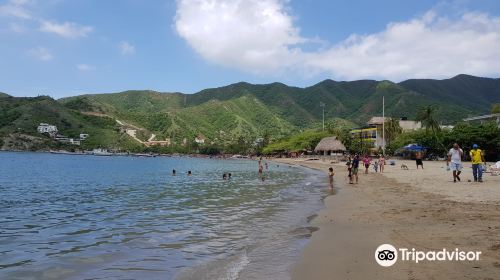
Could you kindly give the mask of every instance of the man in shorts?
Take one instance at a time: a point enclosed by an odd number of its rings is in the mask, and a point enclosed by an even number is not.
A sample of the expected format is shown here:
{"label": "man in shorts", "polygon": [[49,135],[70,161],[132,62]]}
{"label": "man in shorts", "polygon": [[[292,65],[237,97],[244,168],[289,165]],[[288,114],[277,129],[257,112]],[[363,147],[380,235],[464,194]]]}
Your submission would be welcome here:
{"label": "man in shorts", "polygon": [[355,178],[356,184],[358,183],[358,178],[359,162],[360,162],[359,155],[356,154],[353,160],[352,165],[352,176],[356,177]]}
{"label": "man in shorts", "polygon": [[483,182],[482,179],[483,165],[485,161],[483,151],[479,148],[477,144],[473,144],[473,148],[470,152],[470,156],[471,158],[474,181],[475,182]]}
{"label": "man in shorts", "polygon": [[422,157],[422,152],[420,151],[418,151],[415,156],[416,156],[416,166],[418,171],[419,167],[420,165],[423,170],[424,168],[422,159],[423,155]]}
{"label": "man in shorts", "polygon": [[449,150],[447,160],[447,167],[453,171],[453,178],[454,182],[459,181],[460,181],[460,176],[462,168],[462,162],[461,162],[463,155],[463,151],[459,146],[457,143],[454,143],[452,148]]}

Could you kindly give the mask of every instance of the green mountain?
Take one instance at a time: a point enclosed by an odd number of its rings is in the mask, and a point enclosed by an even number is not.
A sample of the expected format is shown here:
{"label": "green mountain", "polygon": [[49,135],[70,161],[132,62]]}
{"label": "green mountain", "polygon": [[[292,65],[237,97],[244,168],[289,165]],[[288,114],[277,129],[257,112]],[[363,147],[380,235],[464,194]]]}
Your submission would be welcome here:
{"label": "green mountain", "polygon": [[87,115],[81,113],[75,110],[69,109],[59,102],[47,96],[41,96],[32,98],[20,97],[6,97],[0,96],[0,148],[7,149],[19,149],[23,150],[28,149],[34,150],[52,148],[65,148],[59,143],[55,142],[46,135],[39,134],[36,127],[41,123],[49,123],[57,126],[60,133],[69,137],[78,138],[80,133],[88,133],[92,136],[83,144],[83,148],[90,148],[102,146],[119,148],[120,147],[128,147],[133,148],[136,144],[125,135],[121,133],[118,125],[112,118]]}
{"label": "green mountain", "polygon": [[0,133],[7,135],[20,127],[26,133],[35,129],[38,122],[47,122],[60,125],[65,133],[72,134],[82,131],[95,133],[93,144],[123,146],[125,135],[122,128],[136,129],[138,138],[145,141],[154,133],[157,141],[169,138],[179,144],[185,138],[190,142],[198,135],[203,134],[209,141],[225,145],[241,141],[251,142],[257,138],[267,136],[276,139],[307,129],[320,127],[323,113],[320,103],[324,103],[325,120],[345,120],[362,125],[372,116],[382,115],[382,97],[385,97],[386,116],[415,118],[420,107],[434,104],[438,109],[438,119],[444,124],[452,124],[470,115],[489,113],[493,103],[500,103],[500,79],[483,78],[465,75],[458,76],[444,80],[414,79],[396,83],[388,81],[360,80],[351,82],[327,80],[306,88],[291,87],[281,83],[258,85],[242,82],[222,87],[203,90],[195,94],[165,93],[150,91],[128,91],[117,93],[83,95],[65,98],[56,101],[46,97],[34,98],[17,98],[0,95],[1,104],[6,108],[4,121],[0,125]]}

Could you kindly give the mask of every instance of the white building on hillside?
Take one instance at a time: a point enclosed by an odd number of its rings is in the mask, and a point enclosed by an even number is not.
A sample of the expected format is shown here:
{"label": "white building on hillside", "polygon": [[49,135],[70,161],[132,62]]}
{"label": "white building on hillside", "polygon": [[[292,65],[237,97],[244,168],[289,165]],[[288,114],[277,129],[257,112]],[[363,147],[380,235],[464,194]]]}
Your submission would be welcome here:
{"label": "white building on hillside", "polygon": [[204,136],[200,134],[200,136],[199,134],[196,138],[195,136],[195,142],[199,144],[204,144],[205,142],[205,138]]}
{"label": "white building on hillside", "polygon": [[46,123],[39,123],[41,124],[37,127],[37,131],[40,133],[47,133],[51,135],[52,136],[56,135],[58,131],[57,127],[55,125],[51,125]]}
{"label": "white building on hillside", "polygon": [[[405,117],[403,117],[399,119],[399,124],[403,131],[408,131],[417,130],[421,128],[422,128],[421,122],[409,120]],[[368,125],[373,126],[379,126],[381,127],[384,121],[384,117],[372,117],[367,123]],[[392,118],[389,117],[385,117],[385,121],[387,121]]]}

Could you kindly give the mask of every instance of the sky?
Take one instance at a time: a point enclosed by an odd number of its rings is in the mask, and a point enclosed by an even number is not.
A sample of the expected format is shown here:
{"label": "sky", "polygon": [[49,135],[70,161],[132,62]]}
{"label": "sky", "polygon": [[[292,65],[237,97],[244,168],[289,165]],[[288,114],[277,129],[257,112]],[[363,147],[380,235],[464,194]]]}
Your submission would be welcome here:
{"label": "sky", "polygon": [[50,95],[55,98],[91,93],[117,92],[132,89],[146,89],[167,92],[194,93],[206,88],[218,87],[242,81],[253,83],[281,82],[292,86],[307,87],[326,79],[343,80],[369,79],[399,81],[414,78],[444,79],[463,73],[488,77],[500,77],[500,1],[494,0],[405,1],[401,0],[341,0],[170,0],[0,0],[0,91],[16,96]]}

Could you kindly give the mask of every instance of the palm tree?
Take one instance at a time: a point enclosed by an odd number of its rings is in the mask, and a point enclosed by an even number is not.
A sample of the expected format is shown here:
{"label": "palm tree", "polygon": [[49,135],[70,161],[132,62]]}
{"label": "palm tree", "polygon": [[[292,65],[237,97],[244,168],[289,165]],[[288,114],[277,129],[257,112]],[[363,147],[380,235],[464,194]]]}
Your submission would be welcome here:
{"label": "palm tree", "polygon": [[429,104],[428,106],[421,108],[417,116],[417,121],[421,121],[422,125],[425,127],[427,135],[429,133],[429,129],[432,133],[432,138],[434,142],[436,147],[440,147],[441,151],[446,152],[446,148],[443,142],[443,136],[441,132],[441,129],[437,120],[435,116],[437,108]]}
{"label": "palm tree", "polygon": [[399,123],[399,120],[395,118],[388,118],[390,119],[386,120],[384,125],[385,127],[385,134],[386,140],[388,144],[389,145],[391,141],[401,134],[403,130]]}
{"label": "palm tree", "polygon": [[438,122],[435,116],[436,112],[436,107],[432,106],[433,105],[428,105],[428,106],[421,108],[417,116],[417,121],[421,121],[422,124],[425,128],[428,133],[430,129],[433,133],[440,131],[440,127]]}

